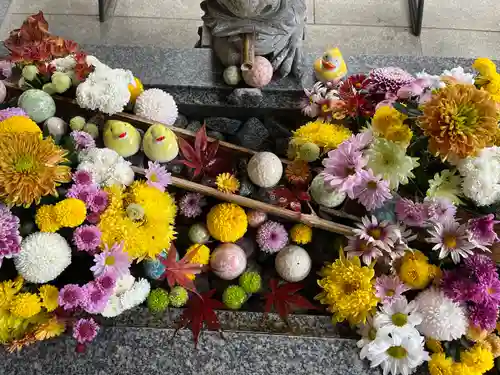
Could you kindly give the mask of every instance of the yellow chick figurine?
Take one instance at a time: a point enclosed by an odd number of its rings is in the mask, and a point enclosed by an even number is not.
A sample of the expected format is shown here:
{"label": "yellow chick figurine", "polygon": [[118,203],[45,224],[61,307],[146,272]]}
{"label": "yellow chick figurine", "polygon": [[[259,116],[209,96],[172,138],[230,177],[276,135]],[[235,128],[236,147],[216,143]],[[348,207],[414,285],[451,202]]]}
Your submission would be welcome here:
{"label": "yellow chick figurine", "polygon": [[171,161],[178,155],[179,149],[176,136],[173,131],[164,125],[159,123],[151,125],[143,136],[143,148],[144,152],[149,159],[155,161],[162,162],[162,163]]}
{"label": "yellow chick figurine", "polygon": [[322,57],[315,60],[314,65],[314,69],[316,77],[318,80],[324,83],[328,82],[337,83],[347,74],[347,67],[345,62],[339,49],[337,48],[333,48],[326,51]]}
{"label": "yellow chick figurine", "polygon": [[130,124],[126,122],[115,120],[109,120],[104,124],[103,138],[105,147],[112,149],[123,157],[128,157],[136,154],[139,150],[141,142],[141,136],[137,129]]}

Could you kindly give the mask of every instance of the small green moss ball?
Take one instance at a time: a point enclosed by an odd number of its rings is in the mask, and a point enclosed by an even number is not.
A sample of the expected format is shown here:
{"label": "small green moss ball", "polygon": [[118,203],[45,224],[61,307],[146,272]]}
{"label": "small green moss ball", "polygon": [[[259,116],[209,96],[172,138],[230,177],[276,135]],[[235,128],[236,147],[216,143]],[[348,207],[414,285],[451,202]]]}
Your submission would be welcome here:
{"label": "small green moss ball", "polygon": [[247,295],[245,291],[242,287],[236,285],[232,285],[227,288],[224,292],[222,298],[222,302],[229,308],[235,310],[240,309],[243,304],[247,299]]}
{"label": "small green moss ball", "polygon": [[200,223],[194,223],[190,228],[188,234],[188,236],[191,242],[200,244],[204,244],[208,242],[210,238],[210,235],[207,228],[204,224]]}
{"label": "small green moss ball", "polygon": [[299,158],[304,161],[308,162],[312,162],[318,159],[320,155],[320,149],[316,144],[312,143],[304,143],[299,149]]}
{"label": "small green moss ball", "polygon": [[169,298],[170,302],[170,304],[174,307],[183,307],[187,302],[189,297],[186,289],[180,286],[175,286],[175,287],[171,289]]}
{"label": "small green moss ball", "polygon": [[75,131],[80,131],[83,129],[86,122],[85,118],[84,118],[80,116],[76,116],[72,118],[71,117],[69,124],[71,129]]}
{"label": "small green moss ball", "polygon": [[99,130],[97,125],[93,123],[88,123],[84,125],[83,130],[84,131],[91,135],[93,139],[97,139],[99,135]]}
{"label": "small green moss ball", "polygon": [[249,272],[245,272],[240,276],[239,281],[239,285],[243,288],[246,293],[250,294],[257,293],[261,288],[262,284],[262,280],[260,275],[258,272],[250,271]]}
{"label": "small green moss ball", "polygon": [[147,305],[150,312],[154,314],[158,314],[164,312],[167,308],[169,304],[169,295],[167,291],[161,288],[156,288],[158,289],[153,289],[150,293],[147,298]]}

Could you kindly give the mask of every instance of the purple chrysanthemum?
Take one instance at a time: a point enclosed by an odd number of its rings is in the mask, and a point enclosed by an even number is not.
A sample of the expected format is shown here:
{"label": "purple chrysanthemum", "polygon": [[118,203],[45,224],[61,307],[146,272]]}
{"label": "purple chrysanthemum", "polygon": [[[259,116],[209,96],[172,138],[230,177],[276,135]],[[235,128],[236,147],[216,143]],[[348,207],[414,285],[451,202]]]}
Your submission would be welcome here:
{"label": "purple chrysanthemum", "polygon": [[367,87],[369,91],[384,94],[389,93],[396,94],[401,87],[408,85],[416,79],[411,74],[400,68],[396,67],[384,67],[382,68],[376,68],[371,71],[367,79],[368,84]]}
{"label": "purple chrysanthemum", "polygon": [[116,273],[112,271],[108,271],[103,274],[97,278],[96,278],[95,282],[98,287],[106,293],[112,293],[115,287],[117,282],[117,278]]}
{"label": "purple chrysanthemum", "polygon": [[393,198],[389,188],[389,182],[383,179],[379,176],[374,176],[373,171],[369,169],[367,170],[362,170],[359,172],[360,180],[359,184],[353,187],[354,197],[369,211],[382,207],[387,200]]}
{"label": "purple chrysanthemum", "polygon": [[77,151],[84,150],[88,148],[92,148],[96,146],[94,139],[92,137],[89,133],[82,131],[75,130],[70,133],[70,135],[74,143],[75,147]]}
{"label": "purple chrysanthemum", "polygon": [[102,289],[94,282],[89,282],[81,288],[86,295],[85,302],[86,303],[82,306],[86,312],[92,314],[96,314],[102,312],[105,308],[111,294],[106,292]]}
{"label": "purple chrysanthemum", "polygon": [[91,212],[93,213],[88,213],[87,216],[86,220],[90,223],[93,224],[98,224],[100,220],[100,213],[95,213]]}
{"label": "purple chrysanthemum", "polygon": [[26,112],[22,109],[17,107],[13,107],[1,110],[0,111],[0,121],[2,121],[11,117],[16,116],[23,116],[27,117],[28,116]]}
{"label": "purple chrysanthemum", "polygon": [[85,298],[86,296],[81,287],[75,284],[66,284],[59,292],[58,304],[66,310],[75,308],[81,306],[85,304]]}
{"label": "purple chrysanthemum", "polygon": [[471,304],[468,309],[469,313],[469,320],[472,325],[479,327],[485,330],[491,331],[495,328],[498,315],[498,305],[492,304]]}
{"label": "purple chrysanthemum", "polygon": [[453,219],[456,213],[456,208],[451,201],[445,198],[433,198],[431,199],[427,199],[423,202],[426,206],[427,212],[427,216],[429,221],[438,222],[442,222],[449,219]]}
{"label": "purple chrysanthemum", "polygon": [[444,272],[441,281],[441,288],[447,296],[456,302],[465,302],[470,300],[476,292],[475,289],[475,285],[473,281],[469,279],[467,274],[463,268],[459,268],[453,270]]}
{"label": "purple chrysanthemum", "polygon": [[496,305],[498,309],[500,302],[500,281],[497,273],[486,275],[479,279],[477,286],[476,291],[472,299],[473,302]]}
{"label": "purple chrysanthemum", "polygon": [[402,283],[398,276],[380,275],[382,276],[377,277],[375,284],[376,293],[374,294],[379,298],[380,298],[383,304],[389,304],[402,296],[402,294],[410,289]]}
{"label": "purple chrysanthemum", "polygon": [[149,161],[148,164],[148,169],[145,170],[145,176],[147,179],[147,184],[160,190],[164,192],[166,187],[171,183],[171,174],[161,165],[157,161],[153,162]]}
{"label": "purple chrysanthemum", "polygon": [[469,240],[474,243],[477,247],[487,251],[489,251],[488,247],[499,240],[498,236],[494,229],[495,224],[499,223],[499,221],[494,220],[494,214],[489,214],[482,217],[472,219],[468,221],[468,226]]}
{"label": "purple chrysanthemum", "polygon": [[73,336],[79,344],[84,344],[92,341],[96,337],[99,330],[99,325],[91,318],[87,319],[80,319],[74,324],[73,329]]}
{"label": "purple chrysanthemum", "polygon": [[103,274],[108,271],[116,272],[117,276],[122,276],[128,274],[131,263],[130,259],[127,253],[123,251],[123,242],[119,244],[114,244],[110,249],[106,244],[103,252],[95,255],[94,258],[95,265],[90,269],[94,274],[94,276],[99,276]]}
{"label": "purple chrysanthemum", "polygon": [[363,131],[363,132],[355,134],[354,134],[346,141],[342,143],[339,147],[344,147],[341,145],[347,142],[348,142],[353,149],[358,151],[362,151],[368,147],[373,141],[374,137],[372,131]]}
{"label": "purple chrysanthemum", "polygon": [[285,247],[288,242],[288,235],[287,231],[283,225],[279,223],[269,220],[262,224],[257,231],[256,240],[259,246],[262,251],[270,253],[274,253],[279,251]]}
{"label": "purple chrysanthemum", "polygon": [[370,265],[373,260],[383,256],[382,252],[373,242],[369,242],[365,239],[362,239],[357,236],[348,236],[348,244],[345,248],[345,251],[348,258],[351,258],[356,256],[362,259],[363,263]]}
{"label": "purple chrysanthemum", "polygon": [[96,226],[92,225],[82,225],[75,230],[73,234],[73,241],[78,250],[81,251],[91,252],[95,251],[101,242],[101,237],[102,233],[100,229]]}
{"label": "purple chrysanthemum", "polygon": [[416,203],[409,199],[404,198],[400,198],[396,203],[395,211],[397,216],[398,220],[405,223],[406,225],[416,227],[423,227],[427,220],[427,212],[426,205],[422,203]]}
{"label": "purple chrysanthemum", "polygon": [[498,276],[495,263],[491,258],[483,254],[475,254],[470,257],[464,260],[464,265],[470,273],[467,273],[475,278],[475,279],[480,280],[485,277],[492,275]]}
{"label": "purple chrysanthemum", "polygon": [[21,249],[20,245],[22,239],[20,235],[19,230],[20,221],[18,217],[12,214],[10,210],[4,205],[0,203],[0,265],[4,257],[5,258],[10,258],[18,254]]}
{"label": "purple chrysanthemum", "polygon": [[97,190],[95,193],[88,197],[87,204],[91,212],[97,213],[101,213],[107,208],[108,202],[108,194],[106,191],[102,190]]}
{"label": "purple chrysanthemum", "polygon": [[78,170],[73,173],[72,178],[75,184],[80,185],[92,185],[93,183],[92,174],[88,171],[82,170]]}
{"label": "purple chrysanthemum", "polygon": [[66,194],[66,198],[75,198],[84,201],[88,208],[89,203],[93,198],[93,197],[99,190],[96,185],[89,185],[73,184]]}
{"label": "purple chrysanthemum", "polygon": [[182,215],[189,218],[194,218],[198,216],[202,213],[202,209],[206,204],[205,198],[202,194],[198,193],[187,193],[179,200],[179,210]]}
{"label": "purple chrysanthemum", "polygon": [[360,173],[366,165],[367,161],[363,156],[362,152],[356,149],[347,141],[341,144],[337,149],[328,152],[328,157],[323,160],[323,164],[325,167],[323,173],[325,184],[328,184],[332,188],[345,193],[352,199],[354,199],[354,188],[360,184],[361,180]]}

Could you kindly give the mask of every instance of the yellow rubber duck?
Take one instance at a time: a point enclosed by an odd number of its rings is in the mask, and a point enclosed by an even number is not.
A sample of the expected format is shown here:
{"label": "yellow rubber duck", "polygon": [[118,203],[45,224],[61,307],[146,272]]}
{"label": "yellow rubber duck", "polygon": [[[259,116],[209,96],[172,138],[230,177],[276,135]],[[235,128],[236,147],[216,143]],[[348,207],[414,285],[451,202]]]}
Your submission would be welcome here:
{"label": "yellow rubber duck", "polygon": [[347,67],[345,62],[339,49],[337,48],[332,48],[327,50],[322,57],[315,60],[314,65],[314,69],[316,77],[318,80],[324,83],[329,82],[338,83],[343,77],[347,75]]}
{"label": "yellow rubber duck", "polygon": [[144,135],[143,140],[143,148],[144,152],[149,159],[155,161],[162,162],[162,163],[171,161],[178,155],[179,149],[176,136],[174,132],[163,124],[158,124],[158,123],[150,126]]}
{"label": "yellow rubber duck", "polygon": [[141,136],[137,129],[130,124],[126,122],[115,120],[107,120],[104,126],[103,137],[105,147],[112,149],[123,157],[128,157],[136,154],[139,150],[141,142]]}

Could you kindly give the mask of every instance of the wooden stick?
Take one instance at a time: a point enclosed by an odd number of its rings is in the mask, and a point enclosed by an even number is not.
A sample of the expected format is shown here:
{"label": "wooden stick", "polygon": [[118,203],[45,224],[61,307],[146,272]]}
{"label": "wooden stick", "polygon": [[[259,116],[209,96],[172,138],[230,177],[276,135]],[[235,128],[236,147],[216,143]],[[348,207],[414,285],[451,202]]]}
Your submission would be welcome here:
{"label": "wooden stick", "polygon": [[253,67],[255,55],[254,37],[255,37],[253,33],[249,34],[244,34],[243,45],[242,61],[241,70],[246,71],[251,70]]}
{"label": "wooden stick", "polygon": [[[309,226],[335,233],[343,235],[352,235],[352,228],[351,227],[325,220],[315,215],[305,214],[282,208],[273,205],[237,195],[224,193],[213,188],[190,181],[177,177],[172,177],[172,185],[182,189],[200,193],[204,195],[211,196],[220,200],[237,204],[247,208],[259,210],[267,213],[276,216],[295,222],[300,222]],[[146,174],[143,168],[133,167],[134,172],[142,175]]]}

